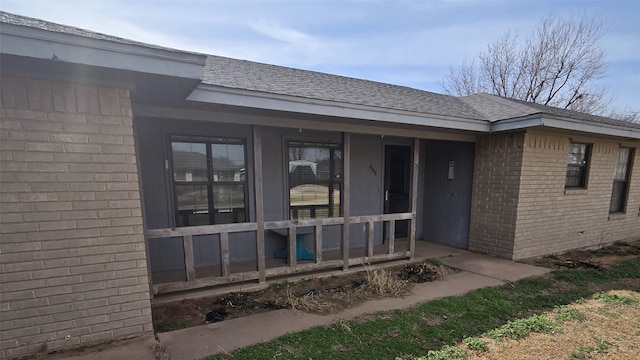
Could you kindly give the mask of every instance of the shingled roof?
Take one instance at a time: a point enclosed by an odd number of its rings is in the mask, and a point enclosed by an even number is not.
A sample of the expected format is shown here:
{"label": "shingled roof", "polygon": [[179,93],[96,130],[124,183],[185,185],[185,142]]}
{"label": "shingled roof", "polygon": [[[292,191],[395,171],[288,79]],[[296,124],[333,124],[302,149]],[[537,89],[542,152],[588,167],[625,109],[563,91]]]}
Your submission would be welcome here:
{"label": "shingled roof", "polygon": [[371,106],[381,108],[408,111],[417,113],[475,119],[485,119],[482,115],[471,106],[456,97],[416,89],[408,87],[323,73],[215,56],[209,56],[203,71],[203,84],[248,90],[349,104]]}
{"label": "shingled roof", "polygon": [[485,93],[480,93],[459,98],[482,114],[483,118],[492,122],[534,115],[552,116],[590,122],[610,125],[636,128],[640,128],[640,124],[623,121],[601,116],[545,105],[518,100]]}

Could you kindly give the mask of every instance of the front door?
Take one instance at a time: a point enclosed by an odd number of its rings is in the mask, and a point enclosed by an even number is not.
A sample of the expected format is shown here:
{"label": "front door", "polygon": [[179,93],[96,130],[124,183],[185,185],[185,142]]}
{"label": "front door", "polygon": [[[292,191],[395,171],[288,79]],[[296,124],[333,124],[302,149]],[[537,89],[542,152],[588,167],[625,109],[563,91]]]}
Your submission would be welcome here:
{"label": "front door", "polygon": [[[385,145],[385,169],[384,192],[384,213],[405,213],[410,211],[410,201],[411,155],[412,151],[410,146],[390,145]],[[395,237],[404,237],[408,236],[409,220],[396,221],[395,232]]]}

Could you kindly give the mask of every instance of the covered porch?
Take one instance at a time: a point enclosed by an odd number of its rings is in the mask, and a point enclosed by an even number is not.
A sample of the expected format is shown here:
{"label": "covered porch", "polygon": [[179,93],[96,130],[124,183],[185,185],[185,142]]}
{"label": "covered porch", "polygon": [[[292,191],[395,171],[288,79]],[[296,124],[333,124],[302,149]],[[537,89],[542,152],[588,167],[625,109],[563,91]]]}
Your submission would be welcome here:
{"label": "covered porch", "polygon": [[[236,283],[266,284],[267,279],[314,272],[332,270],[345,271],[354,266],[414,258],[416,241],[416,215],[418,203],[418,178],[420,139],[412,139],[408,176],[409,196],[406,210],[402,212],[381,211],[370,215],[351,215],[352,188],[359,181],[352,178],[352,153],[351,134],[347,132],[340,133],[341,162],[340,187],[337,191],[339,201],[337,213],[330,217],[300,216],[296,213],[306,210],[304,206],[297,206],[292,220],[264,220],[275,215],[265,213],[264,179],[269,175],[263,171],[263,127],[253,125],[251,129],[251,166],[247,172],[251,178],[247,182],[251,188],[251,198],[246,222],[146,229],[145,234],[150,247],[154,247],[154,242],[170,240],[176,244],[180,243],[184,260],[182,268],[166,269],[151,269],[153,294],[158,295]],[[220,260],[212,264],[198,264],[193,240],[197,237],[208,242],[207,248],[214,248]],[[230,249],[235,235],[241,236],[243,247],[252,248],[250,259],[233,259]],[[284,248],[273,254],[274,245],[268,243],[275,238],[286,238]],[[396,228],[398,224],[406,229],[406,233],[398,240]],[[362,236],[364,241],[351,241],[354,233]],[[294,214],[293,205],[285,213]],[[152,257],[149,262],[155,263]]]}

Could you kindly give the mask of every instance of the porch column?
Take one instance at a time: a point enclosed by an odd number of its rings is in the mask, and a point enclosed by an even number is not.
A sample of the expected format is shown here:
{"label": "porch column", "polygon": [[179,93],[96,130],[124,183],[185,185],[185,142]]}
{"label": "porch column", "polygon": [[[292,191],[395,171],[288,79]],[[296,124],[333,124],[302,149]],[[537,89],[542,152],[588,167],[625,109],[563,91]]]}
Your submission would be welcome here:
{"label": "porch column", "polygon": [[413,163],[411,179],[411,207],[412,219],[410,223],[411,225],[409,237],[409,245],[410,259],[413,259],[415,254],[415,239],[416,235],[417,209],[417,200],[418,180],[420,148],[420,138],[414,138],[413,151]]}
{"label": "porch column", "polygon": [[347,270],[349,266],[349,224],[350,204],[349,200],[350,196],[350,160],[351,146],[350,133],[345,132],[343,135],[343,176],[342,180],[343,184],[342,195],[342,204],[344,221],[342,231],[342,250],[343,270]]}
{"label": "porch column", "polygon": [[259,278],[259,283],[266,283],[265,262],[265,250],[264,227],[264,209],[263,186],[262,148],[261,133],[261,127],[253,125],[253,144],[254,166],[255,207],[257,228],[256,233],[257,258]]}

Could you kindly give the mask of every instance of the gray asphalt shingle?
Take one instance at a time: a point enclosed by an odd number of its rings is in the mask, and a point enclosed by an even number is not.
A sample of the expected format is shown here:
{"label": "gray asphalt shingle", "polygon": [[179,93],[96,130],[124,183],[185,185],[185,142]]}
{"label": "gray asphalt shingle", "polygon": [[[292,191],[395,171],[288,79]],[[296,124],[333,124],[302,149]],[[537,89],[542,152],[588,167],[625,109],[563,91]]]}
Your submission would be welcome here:
{"label": "gray asphalt shingle", "polygon": [[429,92],[407,87],[323,73],[215,56],[209,56],[203,72],[203,84],[283,95],[341,103],[376,107],[381,109],[391,109],[426,114],[474,119],[485,119],[480,113],[457,97]]}
{"label": "gray asphalt shingle", "polygon": [[482,114],[484,118],[492,122],[508,119],[540,114],[544,115],[603,124],[636,128],[640,128],[640,124],[627,122],[606,117],[594,115],[556,107],[533,103],[515,99],[507,98],[485,93],[481,93],[459,98],[474,108]]}

